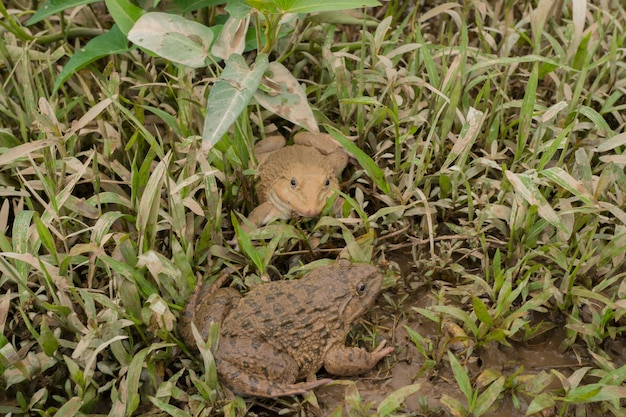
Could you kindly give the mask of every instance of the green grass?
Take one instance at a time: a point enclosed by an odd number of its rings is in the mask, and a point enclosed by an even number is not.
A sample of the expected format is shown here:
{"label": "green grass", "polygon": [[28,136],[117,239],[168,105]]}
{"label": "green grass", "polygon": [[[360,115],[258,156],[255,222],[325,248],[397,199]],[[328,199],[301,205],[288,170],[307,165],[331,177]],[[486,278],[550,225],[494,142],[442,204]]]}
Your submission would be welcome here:
{"label": "green grass", "polygon": [[[424,376],[447,372],[461,393],[455,398],[444,394],[439,410],[401,408],[415,387],[409,385],[379,404],[366,403],[355,387],[348,387],[341,409],[349,415],[437,415],[476,416],[495,410],[502,398],[513,398],[521,415],[553,410],[556,415],[623,415],[626,411],[625,321],[626,185],[626,10],[621,1],[608,1],[606,10],[590,2],[512,1],[428,4],[417,7],[408,2],[390,1],[380,8],[366,9],[368,17],[344,13],[305,15],[269,34],[269,62],[279,62],[302,82],[316,122],[350,149],[355,159],[343,175],[344,217],[270,224],[240,240],[241,251],[233,251],[234,224],[254,208],[253,143],[271,127],[288,133],[294,125],[277,112],[247,101],[232,119],[226,134],[207,151],[200,138],[212,103],[210,93],[225,68],[244,71],[233,60],[191,69],[124,44],[125,26],[111,50],[60,82],[66,62],[111,27],[101,2],[64,10],[26,26],[34,12],[23,1],[11,0],[0,8],[0,373],[0,413],[11,415],[139,415],[155,409],[173,416],[243,415],[254,403],[223,396],[209,351],[193,354],[177,339],[176,320],[197,279],[208,280],[228,265],[240,268],[234,284],[243,291],[269,277],[296,278],[300,265],[340,255],[381,265],[386,273],[385,292],[377,302],[386,316],[357,327],[352,338],[369,347],[380,334],[397,347],[388,364],[399,367],[403,346],[381,324],[384,318],[408,322],[416,316],[440,329],[437,341],[411,333]],[[470,364],[492,344],[520,344],[549,331],[555,324],[567,330],[560,349],[581,356],[580,368],[549,370],[536,379],[489,369],[473,372]],[[210,26],[220,20],[221,8],[213,6],[185,15]],[[426,285],[432,294],[432,306],[414,308],[407,297]],[[317,403],[313,396],[279,405],[293,414]],[[403,259],[404,278],[389,259]],[[254,63],[254,48],[247,48],[246,65]],[[264,42],[261,26],[252,37]]]}

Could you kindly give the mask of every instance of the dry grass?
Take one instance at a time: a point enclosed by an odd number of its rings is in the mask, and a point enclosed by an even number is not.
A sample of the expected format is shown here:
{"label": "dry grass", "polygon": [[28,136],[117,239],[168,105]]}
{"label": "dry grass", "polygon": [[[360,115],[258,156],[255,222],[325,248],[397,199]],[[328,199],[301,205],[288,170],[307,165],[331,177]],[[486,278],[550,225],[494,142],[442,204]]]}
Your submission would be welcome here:
{"label": "dry grass", "polygon": [[[481,415],[516,390],[504,374],[488,379],[462,367],[491,343],[509,344],[531,339],[545,329],[532,318],[537,314],[566,329],[562,351],[575,351],[584,366],[566,373],[554,369],[548,376],[559,388],[524,391],[530,400],[520,413],[553,412],[557,415],[624,415],[626,364],[625,322],[626,184],[626,10],[620,0],[603,1],[601,6],[582,1],[419,3],[392,1],[368,12],[376,24],[345,24],[343,13],[302,20],[289,36],[278,38],[272,55],[303,82],[316,119],[323,126],[353,138],[361,152],[343,177],[346,217],[271,224],[249,237],[260,246],[234,251],[226,242],[233,237],[232,213],[248,214],[254,206],[254,181],[250,154],[254,140],[271,124],[287,134],[294,125],[257,105],[250,105],[206,156],[201,149],[200,135],[209,91],[223,68],[217,63],[195,71],[134,49],[100,59],[74,74],[54,93],[55,80],[70,56],[111,25],[99,3],[70,9],[29,26],[24,23],[34,13],[25,2],[9,0],[0,19],[0,325],[0,413],[10,415],[138,415],[152,409],[172,415],[243,415],[250,403],[224,397],[206,356],[202,363],[177,340],[176,319],[196,281],[214,276],[226,265],[241,266],[236,284],[243,290],[260,282],[263,276],[296,276],[298,265],[336,256],[343,250],[352,259],[380,264],[390,277],[381,305],[402,304],[401,295],[430,285],[434,305],[416,311],[425,320],[457,324],[471,342],[455,356],[414,337],[433,373],[440,367],[451,369],[464,399],[443,398],[439,410],[421,410],[418,415]],[[349,415],[374,415],[378,412],[351,396],[343,406]],[[193,16],[210,26],[219,20],[223,9],[212,7]],[[391,258],[409,255],[403,280]],[[278,406],[295,412],[313,399],[286,403]],[[376,335],[376,323],[365,327]]]}

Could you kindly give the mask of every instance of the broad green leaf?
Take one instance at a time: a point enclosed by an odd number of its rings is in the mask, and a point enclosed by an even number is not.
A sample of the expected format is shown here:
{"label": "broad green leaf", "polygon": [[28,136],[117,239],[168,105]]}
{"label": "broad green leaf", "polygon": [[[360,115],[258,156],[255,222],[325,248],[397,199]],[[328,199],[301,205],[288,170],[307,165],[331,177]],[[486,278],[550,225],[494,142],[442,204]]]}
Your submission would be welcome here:
{"label": "broad green leaf", "polygon": [[94,3],[101,0],[49,0],[44,3],[41,6],[28,20],[24,25],[31,25],[36,23],[48,17],[53,15],[66,9],[88,4]]}
{"label": "broad green leaf", "polygon": [[112,55],[119,54],[129,51],[128,41],[117,25],[114,25],[110,31],[91,40],[82,48],[78,50],[70,59],[56,78],[53,90],[55,93],[61,85],[71,76],[81,69],[100,58]]}
{"label": "broad green leaf", "polygon": [[211,49],[211,52],[214,56],[224,60],[228,59],[233,54],[241,54],[244,52],[246,44],[246,37],[248,30],[250,18],[240,19],[230,16],[224,24],[220,32]]}
{"label": "broad green leaf", "polygon": [[128,34],[128,39],[137,45],[171,61],[195,68],[206,67],[206,61],[210,54],[210,48],[215,35],[212,29],[199,23],[180,16],[159,12],[149,12],[139,18]]}
{"label": "broad green leaf", "polygon": [[254,94],[255,99],[265,108],[287,120],[312,132],[320,132],[311,108],[307,100],[305,89],[291,73],[288,69],[278,62],[271,62],[262,80],[262,86]]}
{"label": "broad green leaf", "polygon": [[173,0],[173,2],[178,8],[177,13],[184,14],[203,8],[219,5],[227,3],[230,4],[230,1],[222,0]]}
{"label": "broad green leaf", "polygon": [[306,13],[330,11],[353,9],[363,7],[371,7],[380,6],[380,2],[373,0],[319,0],[315,1],[309,0],[247,0],[248,3],[262,12],[279,13]]}
{"label": "broad green leaf", "polygon": [[233,18],[243,19],[250,15],[253,8],[244,0],[229,0],[227,5],[225,8],[226,12],[228,12],[230,16],[235,17]]}
{"label": "broad green leaf", "polygon": [[126,0],[105,0],[106,5],[109,12],[113,18],[115,23],[120,29],[123,34],[127,35],[137,20],[145,13],[145,11]]}
{"label": "broad green leaf", "polygon": [[259,54],[256,59],[254,69],[249,69],[242,55],[231,55],[227,61],[221,76],[211,88],[208,99],[203,132],[203,149],[207,150],[213,147],[228,130],[247,106],[250,100],[260,84],[263,75],[269,64],[267,54]]}

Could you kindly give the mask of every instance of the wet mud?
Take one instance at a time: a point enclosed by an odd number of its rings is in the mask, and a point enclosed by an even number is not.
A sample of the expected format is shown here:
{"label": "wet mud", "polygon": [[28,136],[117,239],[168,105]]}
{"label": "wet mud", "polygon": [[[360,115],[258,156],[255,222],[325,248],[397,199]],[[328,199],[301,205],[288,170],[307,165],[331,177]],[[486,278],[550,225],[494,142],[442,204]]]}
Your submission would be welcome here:
{"label": "wet mud", "polygon": [[[354,386],[340,384],[323,387],[315,390],[320,407],[320,415],[329,415],[341,405],[346,416],[346,395],[353,395],[357,390],[363,404],[371,402],[378,404],[391,393],[407,385],[420,384],[420,390],[406,399],[402,410],[413,415],[434,416],[450,415],[440,402],[444,394],[454,398],[466,404],[464,396],[459,389],[447,359],[446,339],[449,343],[453,339],[434,322],[420,317],[415,313],[407,313],[405,318],[394,325],[394,339],[395,353],[378,366],[373,374],[354,379]],[[536,339],[525,342],[511,341],[510,348],[495,342],[474,349],[471,353],[463,352],[463,344],[459,345],[456,351],[453,343],[448,345],[467,368],[471,381],[475,381],[477,376],[487,370],[506,376],[516,374],[522,382],[540,373],[548,373],[554,368],[566,376],[585,364],[579,362],[580,357],[570,350],[560,353],[561,343],[565,337],[565,329],[556,325]],[[521,393],[514,392],[517,404],[512,400],[513,395],[505,392],[485,416],[502,416],[523,417],[532,398]],[[415,346],[404,326],[406,326],[419,333],[423,338],[432,342],[439,357],[439,362],[433,368],[425,367],[426,359]],[[427,307],[433,295],[428,291],[422,291],[405,302],[404,309],[411,310],[415,307]],[[545,389],[557,389],[561,386],[555,377]]]}
{"label": "wet mud", "polygon": [[[310,415],[329,416],[341,406],[344,415],[349,415],[347,409],[352,406],[350,399],[357,395],[361,398],[355,403],[357,407],[371,402],[370,412],[375,412],[377,405],[394,391],[411,384],[420,384],[420,389],[404,401],[404,407],[396,412],[418,416],[449,416],[449,412],[441,403],[442,396],[446,395],[458,400],[463,404],[467,403],[452,372],[446,351],[451,350],[465,367],[475,390],[484,391],[485,387],[477,387],[477,379],[482,373],[489,372],[507,377],[507,388],[484,416],[491,417],[504,416],[523,417],[533,397],[524,391],[526,385],[540,376],[549,381],[543,390],[553,390],[561,388],[559,379],[549,374],[553,368],[568,378],[576,369],[591,363],[582,353],[586,349],[563,348],[563,341],[566,337],[566,329],[551,316],[533,313],[531,324],[543,328],[536,335],[525,341],[508,340],[510,347],[494,341],[481,346],[474,346],[454,332],[463,329],[452,322],[449,327],[433,322],[417,312],[415,308],[428,308],[436,297],[436,289],[423,287],[407,295],[397,313],[390,313],[387,301],[382,296],[371,313],[372,319],[382,329],[389,329],[389,333],[379,337],[391,337],[395,351],[370,374],[353,379],[351,383],[340,383],[319,388],[316,393],[320,408]],[[425,357],[415,345],[406,328],[416,331],[430,345],[429,356]],[[397,301],[403,294],[387,294]],[[622,347],[616,347],[616,351],[625,352]]]}

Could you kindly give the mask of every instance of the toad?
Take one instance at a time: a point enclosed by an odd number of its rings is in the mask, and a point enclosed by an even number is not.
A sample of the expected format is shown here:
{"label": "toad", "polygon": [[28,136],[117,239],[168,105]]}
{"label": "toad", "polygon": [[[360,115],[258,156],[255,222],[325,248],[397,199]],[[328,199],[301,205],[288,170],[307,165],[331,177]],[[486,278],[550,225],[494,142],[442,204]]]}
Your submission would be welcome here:
{"label": "toad", "polygon": [[328,134],[301,132],[294,137],[294,145],[285,146],[285,139],[281,136],[271,136],[255,144],[255,154],[259,162],[258,171],[259,182],[257,188],[257,192],[260,204],[250,213],[248,220],[255,226],[263,225],[274,219],[281,219],[285,220],[297,217],[311,218],[319,215],[333,191],[339,189],[338,180],[348,161],[348,156],[340,145]]}
{"label": "toad", "polygon": [[345,347],[345,340],[352,324],[372,306],[381,288],[382,276],[376,267],[366,264],[355,264],[345,259],[334,264],[313,270],[298,280],[275,281],[258,286],[242,297],[235,288],[218,288],[229,275],[221,275],[213,285],[198,285],[184,309],[179,324],[179,333],[188,347],[195,347],[196,343],[191,330],[192,322],[206,341],[211,322],[221,322],[219,343],[214,355],[219,379],[237,394],[273,398],[282,396],[303,394],[312,389],[333,381],[329,379],[298,382],[314,374],[323,366],[329,374],[343,376],[356,375],[370,370],[384,357],[393,351],[393,347],[385,347],[385,340],[370,352],[357,347]]}

